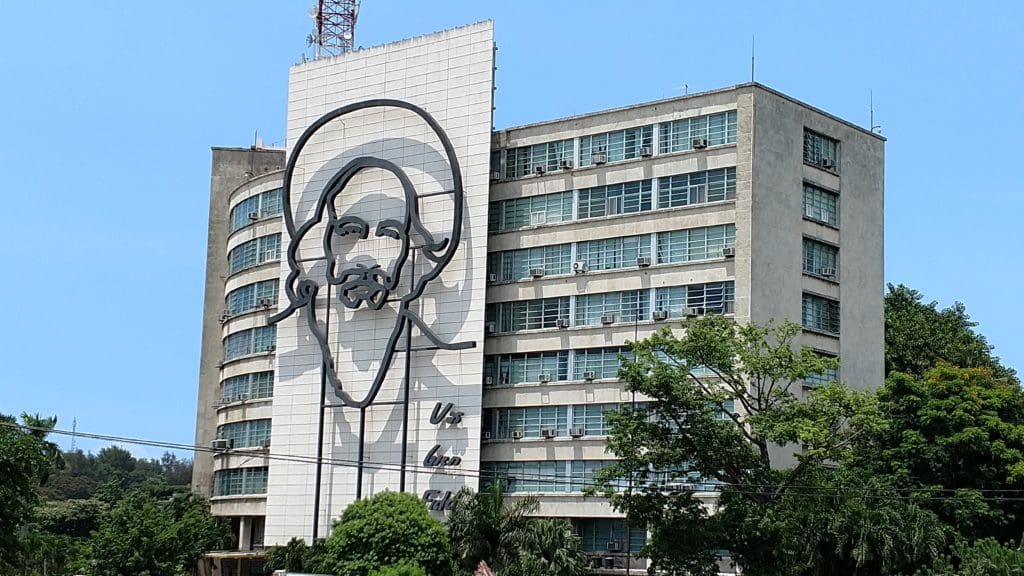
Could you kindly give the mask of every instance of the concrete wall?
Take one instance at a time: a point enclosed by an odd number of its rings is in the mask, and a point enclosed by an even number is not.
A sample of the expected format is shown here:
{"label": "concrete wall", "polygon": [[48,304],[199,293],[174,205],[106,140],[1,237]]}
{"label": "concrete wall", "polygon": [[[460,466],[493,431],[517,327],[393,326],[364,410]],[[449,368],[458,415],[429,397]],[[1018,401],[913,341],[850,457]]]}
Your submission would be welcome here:
{"label": "concrete wall", "polygon": [[[216,435],[217,419],[215,403],[219,397],[219,386],[221,379],[220,364],[223,358],[223,343],[224,329],[218,319],[225,306],[225,282],[228,276],[227,245],[229,233],[230,198],[237,196],[239,189],[269,173],[280,169],[284,166],[285,154],[283,150],[213,147],[212,156],[209,219],[203,314],[195,442],[197,446],[208,447]],[[192,490],[209,497],[213,487],[213,456],[208,452],[197,451],[194,455]]]}

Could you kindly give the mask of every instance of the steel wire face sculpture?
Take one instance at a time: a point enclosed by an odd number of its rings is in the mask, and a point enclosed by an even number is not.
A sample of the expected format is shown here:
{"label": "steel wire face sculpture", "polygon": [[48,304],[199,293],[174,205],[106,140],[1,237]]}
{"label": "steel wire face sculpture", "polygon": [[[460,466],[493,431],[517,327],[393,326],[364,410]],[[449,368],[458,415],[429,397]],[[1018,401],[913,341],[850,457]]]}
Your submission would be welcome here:
{"label": "steel wire face sculpture", "polygon": [[[428,283],[436,279],[452,259],[460,243],[463,221],[464,192],[461,172],[453,145],[437,121],[422,108],[403,101],[387,99],[375,99],[344,106],[324,115],[306,129],[297,141],[287,162],[283,183],[284,221],[291,240],[287,254],[289,270],[284,287],[288,303],[286,308],[269,319],[274,324],[298,311],[304,313],[307,326],[320,348],[325,376],[344,407],[364,409],[374,403],[386,378],[401,337],[406,336],[406,381],[408,376],[410,330],[414,327],[437,349],[460,350],[475,347],[475,342],[444,343],[409,306],[421,297]],[[320,194],[310,217],[299,226],[295,222],[291,191],[297,161],[309,140],[329,122],[362,110],[389,107],[408,110],[421,118],[440,141],[451,177],[452,189],[420,196],[404,168],[389,160],[371,156],[359,156],[349,161],[329,179]],[[408,282],[411,289],[397,300],[397,317],[381,356],[381,362],[364,396],[357,397],[349,391],[339,377],[325,322],[317,316],[316,302],[323,283],[341,306],[352,311],[362,308],[380,312],[405,277],[410,260],[413,275],[419,257],[429,268]],[[393,218],[377,218],[376,222],[365,214],[339,213],[336,204],[360,172],[372,169],[384,171],[397,179],[402,191],[398,206]],[[421,197],[448,194],[453,204],[452,227],[447,236],[439,238],[425,227],[420,216]],[[346,259],[343,247],[372,237],[377,242],[390,242],[394,256],[388,266],[375,261],[369,264]],[[326,261],[324,278],[312,278],[303,269],[302,262],[311,260],[299,255],[304,240],[322,222],[323,231],[321,260]]]}

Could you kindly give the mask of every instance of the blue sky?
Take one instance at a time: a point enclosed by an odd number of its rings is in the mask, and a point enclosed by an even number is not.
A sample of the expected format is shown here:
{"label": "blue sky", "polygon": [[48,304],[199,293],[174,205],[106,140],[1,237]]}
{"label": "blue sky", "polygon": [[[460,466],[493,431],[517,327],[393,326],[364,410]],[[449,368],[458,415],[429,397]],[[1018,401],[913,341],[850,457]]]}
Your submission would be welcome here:
{"label": "blue sky", "polygon": [[[0,412],[56,414],[65,428],[77,417],[79,430],[187,443],[193,438],[201,320],[211,146],[249,145],[256,129],[267,144],[284,140],[287,71],[305,49],[308,1],[263,0],[165,3],[101,1],[46,8],[41,3],[0,0],[0,168],[5,176],[0,240],[7,249],[0,293],[5,310],[0,338]],[[364,0],[356,35],[357,44],[369,46],[489,18],[494,19],[499,47],[495,123],[498,128],[661,98],[749,81],[751,35],[756,36],[756,80],[859,124],[868,125],[870,91],[874,91],[875,119],[886,137],[886,281],[906,283],[945,305],[961,299],[1006,363],[1022,370],[1020,221],[1024,208],[1024,181],[1017,163],[1024,131],[1024,5],[1016,2],[741,2],[463,1],[439,2]],[[160,449],[136,449],[137,454],[159,455]],[[95,450],[100,444],[80,440],[78,445]]]}

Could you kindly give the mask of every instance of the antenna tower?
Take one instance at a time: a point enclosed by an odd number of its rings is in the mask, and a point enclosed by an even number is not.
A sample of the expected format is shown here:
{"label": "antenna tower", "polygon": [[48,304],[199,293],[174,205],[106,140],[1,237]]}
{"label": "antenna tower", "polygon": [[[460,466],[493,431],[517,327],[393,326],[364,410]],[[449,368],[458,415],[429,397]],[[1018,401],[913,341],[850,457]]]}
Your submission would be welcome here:
{"label": "antenna tower", "polygon": [[315,47],[314,59],[337,56],[352,51],[354,44],[354,35],[359,6],[359,0],[318,0],[316,5],[311,8],[310,15],[314,20],[314,30],[307,38],[307,44]]}

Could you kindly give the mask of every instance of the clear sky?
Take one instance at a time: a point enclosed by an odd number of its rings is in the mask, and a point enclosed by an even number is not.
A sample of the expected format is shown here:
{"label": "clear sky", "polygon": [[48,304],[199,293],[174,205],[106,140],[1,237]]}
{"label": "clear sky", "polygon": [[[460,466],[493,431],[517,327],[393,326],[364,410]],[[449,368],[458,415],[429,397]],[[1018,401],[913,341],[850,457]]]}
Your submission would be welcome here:
{"label": "clear sky", "polygon": [[[65,428],[77,417],[78,430],[190,443],[193,439],[200,342],[211,146],[248,146],[256,129],[267,144],[283,143],[288,68],[299,60],[312,25],[305,0],[52,3],[0,0],[0,171],[3,175],[0,240],[6,247],[0,293],[4,309],[0,339],[0,412],[56,414]],[[864,1],[850,2],[520,1],[516,2],[364,0],[356,34],[357,45],[370,46],[489,18],[494,20],[499,48],[495,124],[499,128],[748,82],[752,34],[756,41],[756,80],[865,127],[869,121],[869,93],[874,92],[875,120],[886,137],[886,281],[908,284],[944,305],[961,300],[1007,364],[1024,370],[1021,237],[1024,218],[1024,179],[1019,165],[1024,131],[1024,4],[1018,2]],[[138,454],[160,455],[160,449],[132,449]],[[79,441],[79,446],[95,450],[100,443]]]}

